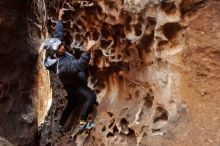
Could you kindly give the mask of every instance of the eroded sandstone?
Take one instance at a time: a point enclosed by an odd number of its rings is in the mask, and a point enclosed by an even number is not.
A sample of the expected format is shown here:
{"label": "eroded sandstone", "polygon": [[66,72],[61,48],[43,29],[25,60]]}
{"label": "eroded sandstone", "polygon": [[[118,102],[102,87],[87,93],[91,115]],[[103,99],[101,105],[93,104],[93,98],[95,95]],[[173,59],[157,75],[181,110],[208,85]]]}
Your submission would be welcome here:
{"label": "eroded sandstone", "polygon": [[[102,0],[74,1],[70,0],[48,1],[37,1],[29,2],[23,1],[15,2],[3,0],[0,4],[0,30],[1,34],[0,69],[0,107],[1,111],[0,120],[0,135],[16,145],[73,145],[128,146],[144,146],[148,145],[155,146],[167,145],[180,146],[193,146],[197,145],[208,146],[218,146],[220,142],[220,131],[219,102],[218,98],[220,94],[220,48],[219,43],[220,19],[219,14],[220,4],[219,0],[126,0],[114,1]],[[45,31],[43,15],[47,16],[46,23],[50,36],[54,30],[58,12],[61,7],[69,9],[64,16],[65,34],[64,40],[69,52],[80,54],[74,48],[83,49],[83,44],[88,37],[96,41],[97,45],[92,50],[92,57],[89,69],[89,86],[96,91],[98,105],[96,109],[97,114],[95,118],[96,127],[88,133],[85,132],[72,137],[74,127],[77,123],[80,110],[80,104],[66,125],[68,132],[61,136],[54,133],[61,113],[66,102],[65,98],[66,94],[59,80],[55,75],[51,73],[51,82],[53,90],[53,101],[51,101],[51,94],[49,76],[42,63],[44,54],[37,55]],[[40,129],[40,143],[37,134]],[[44,13],[45,5],[48,10]],[[43,120],[44,124],[38,127]]]}
{"label": "eroded sandstone", "polygon": [[[58,137],[53,134],[53,130],[46,136],[51,136],[51,143],[58,145],[125,145],[150,145],[154,146],[167,145],[220,145],[219,136],[220,123],[218,113],[219,109],[218,105],[219,85],[219,50],[218,43],[219,39],[218,35],[220,18],[218,12],[220,3],[217,1],[191,0],[163,1],[139,0],[117,1],[66,1],[56,1],[46,2],[49,18],[47,22],[49,28],[49,32],[52,32],[56,21],[56,15],[59,9],[56,5],[63,6],[69,9],[75,9],[75,12],[70,11],[66,13],[64,20],[66,30],[65,41],[70,52],[77,48],[82,49],[82,43],[88,36],[96,41],[100,44],[93,48],[90,70],[90,86],[96,91],[98,98],[98,103],[96,121],[96,127],[89,133],[83,133],[75,139],[71,139],[71,129],[64,137]],[[62,104],[55,108],[61,112],[64,105],[63,97],[66,93],[59,94],[59,92],[64,92],[59,84],[55,83],[59,90],[56,93],[55,101],[56,105],[61,102]],[[57,122],[53,118],[59,119],[59,114],[53,114],[50,125],[56,128]]]}
{"label": "eroded sandstone", "polygon": [[1,47],[0,52],[0,121],[0,136],[4,137],[14,144],[23,146],[38,145],[38,127],[44,120],[44,116],[46,113],[46,105],[49,101],[46,99],[51,99],[50,92],[50,85],[48,72],[42,67],[42,61],[43,53],[38,57],[38,50],[43,39],[42,31],[43,29],[43,13],[44,11],[43,2],[39,0],[32,1],[18,0],[20,1],[6,0],[2,0],[0,3],[0,43]]}
{"label": "eroded sandstone", "polygon": [[[75,12],[70,11],[66,13],[64,20],[66,30],[65,41],[69,50],[74,52],[74,48],[84,49],[82,44],[86,37],[96,40],[98,45],[93,48],[90,69],[89,85],[96,91],[98,98],[98,103],[96,121],[96,127],[89,133],[82,133],[72,140],[71,135],[71,120],[70,123],[70,130],[64,137],[57,137],[54,133],[54,129],[58,122],[52,118],[59,119],[59,114],[50,116],[50,124],[53,128],[48,135],[50,142],[59,145],[98,145],[102,146],[107,145],[136,145],[140,146],[149,145],[153,146],[170,145],[179,145],[183,146],[196,145],[202,145],[207,146],[220,144],[219,136],[220,128],[218,100],[219,93],[219,65],[219,38],[218,36],[220,19],[218,12],[220,4],[219,1],[197,0],[156,1],[146,0],[106,1],[107,0],[93,1],[72,1],[66,0],[65,3],[61,1],[46,2],[49,17],[47,23],[50,33],[52,33],[56,20],[58,9],[62,6],[71,10],[74,6]],[[63,99],[65,93],[59,83],[53,83],[55,89],[59,89],[54,98],[56,106],[53,110],[61,112],[65,102]],[[76,117],[74,121],[78,121]]]}

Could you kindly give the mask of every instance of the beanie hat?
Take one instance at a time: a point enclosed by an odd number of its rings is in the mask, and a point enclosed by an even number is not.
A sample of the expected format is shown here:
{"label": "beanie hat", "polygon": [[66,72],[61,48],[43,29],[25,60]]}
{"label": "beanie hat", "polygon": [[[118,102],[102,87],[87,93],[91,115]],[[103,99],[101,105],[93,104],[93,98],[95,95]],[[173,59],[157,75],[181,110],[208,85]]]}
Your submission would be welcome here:
{"label": "beanie hat", "polygon": [[46,40],[45,41],[44,49],[53,51],[57,51],[59,47],[62,43],[59,39],[55,38],[50,38]]}

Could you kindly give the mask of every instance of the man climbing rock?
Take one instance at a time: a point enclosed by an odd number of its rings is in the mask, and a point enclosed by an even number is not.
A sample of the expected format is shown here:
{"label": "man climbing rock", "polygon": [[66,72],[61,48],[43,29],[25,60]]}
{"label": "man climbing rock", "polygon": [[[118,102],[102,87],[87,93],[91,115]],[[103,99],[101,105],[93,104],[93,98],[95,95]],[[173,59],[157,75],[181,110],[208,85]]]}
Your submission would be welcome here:
{"label": "man climbing rock", "polygon": [[46,41],[44,47],[47,51],[47,56],[44,62],[45,67],[51,71],[55,72],[59,77],[64,86],[65,89],[68,95],[68,102],[62,114],[59,122],[59,126],[56,131],[59,133],[65,132],[64,125],[65,123],[74,108],[77,104],[77,98],[84,98],[84,102],[81,113],[79,125],[81,129],[90,128],[91,124],[87,122],[87,118],[89,113],[91,112],[92,108],[96,101],[96,96],[94,92],[87,85],[87,83],[84,70],[86,69],[89,63],[90,59],[90,54],[89,52],[92,46],[94,46],[95,42],[90,40],[88,41],[84,51],[81,55],[79,59],[75,59],[77,58],[71,54],[67,52],[62,42],[63,36],[63,26],[62,17],[64,12],[62,8],[59,13],[58,21],[55,28],[54,38],[51,38]]}

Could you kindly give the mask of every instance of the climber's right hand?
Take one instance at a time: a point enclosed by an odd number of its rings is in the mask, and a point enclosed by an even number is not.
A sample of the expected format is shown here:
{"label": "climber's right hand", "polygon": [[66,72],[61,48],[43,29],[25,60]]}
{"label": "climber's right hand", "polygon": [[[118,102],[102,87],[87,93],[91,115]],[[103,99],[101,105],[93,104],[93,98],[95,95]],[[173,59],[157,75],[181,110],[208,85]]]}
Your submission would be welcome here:
{"label": "climber's right hand", "polygon": [[64,9],[62,9],[64,8],[60,9],[58,17],[58,20],[62,20],[62,18],[64,14]]}

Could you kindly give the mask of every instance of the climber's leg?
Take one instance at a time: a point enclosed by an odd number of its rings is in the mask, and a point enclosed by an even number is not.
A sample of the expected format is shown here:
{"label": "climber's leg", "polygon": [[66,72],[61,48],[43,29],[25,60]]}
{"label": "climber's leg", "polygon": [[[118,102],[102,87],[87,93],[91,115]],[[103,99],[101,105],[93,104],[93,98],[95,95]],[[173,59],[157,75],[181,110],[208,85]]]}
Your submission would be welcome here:
{"label": "climber's leg", "polygon": [[76,96],[79,97],[83,97],[85,101],[83,105],[83,106],[80,119],[82,121],[86,121],[90,112],[92,111],[93,106],[96,102],[96,96],[95,92],[88,87],[86,86],[78,86],[76,90]]}
{"label": "climber's leg", "polygon": [[74,87],[69,86],[65,86],[66,92],[67,90],[68,97],[68,101],[67,105],[64,110],[61,116],[59,123],[60,126],[64,126],[65,123],[71,113],[75,107],[77,102],[76,99],[75,95],[74,94]]}
{"label": "climber's leg", "polygon": [[59,123],[60,126],[64,126],[65,123],[69,116],[73,110],[75,106],[75,104],[69,100],[67,104],[67,105],[62,113]]}

